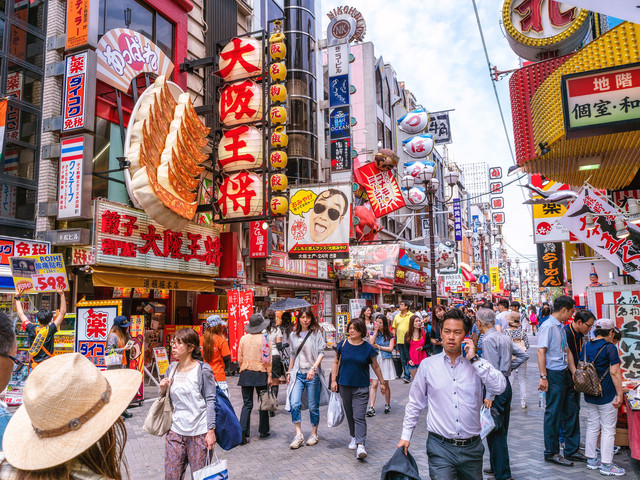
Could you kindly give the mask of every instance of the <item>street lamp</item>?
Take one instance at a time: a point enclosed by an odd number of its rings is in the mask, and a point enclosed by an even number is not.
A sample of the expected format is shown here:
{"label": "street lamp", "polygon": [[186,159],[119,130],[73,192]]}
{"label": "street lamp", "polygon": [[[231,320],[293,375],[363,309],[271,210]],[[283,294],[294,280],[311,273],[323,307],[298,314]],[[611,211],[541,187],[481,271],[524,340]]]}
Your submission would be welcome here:
{"label": "street lamp", "polygon": [[[436,200],[436,194],[440,187],[440,183],[439,179],[434,177],[434,166],[430,165],[425,165],[420,174],[419,178],[424,185],[428,201],[429,237],[429,244],[430,284],[432,308],[437,304],[437,291],[435,257],[434,208],[434,203]],[[448,170],[443,177],[451,189],[451,196],[442,203],[446,203],[453,195],[453,188],[458,181],[459,176],[457,172],[452,170]]]}

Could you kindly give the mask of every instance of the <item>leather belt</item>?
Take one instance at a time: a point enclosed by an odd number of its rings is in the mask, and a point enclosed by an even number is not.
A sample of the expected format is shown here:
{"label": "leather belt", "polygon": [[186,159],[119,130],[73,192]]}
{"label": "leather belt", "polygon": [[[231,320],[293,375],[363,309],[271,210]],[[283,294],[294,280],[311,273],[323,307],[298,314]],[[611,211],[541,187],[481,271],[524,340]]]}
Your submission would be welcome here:
{"label": "leather belt", "polygon": [[480,436],[478,435],[465,439],[450,439],[442,436],[433,432],[429,432],[429,435],[437,439],[456,446],[462,447],[467,446],[475,442],[480,440]]}

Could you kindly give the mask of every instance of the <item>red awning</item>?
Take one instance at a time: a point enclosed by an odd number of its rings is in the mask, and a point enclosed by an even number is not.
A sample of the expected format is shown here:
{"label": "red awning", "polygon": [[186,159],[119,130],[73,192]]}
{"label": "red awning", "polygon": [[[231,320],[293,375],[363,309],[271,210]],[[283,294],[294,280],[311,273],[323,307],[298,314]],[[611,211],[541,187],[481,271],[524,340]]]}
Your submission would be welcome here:
{"label": "red awning", "polygon": [[393,288],[393,283],[391,280],[375,279],[363,281],[363,293],[375,293],[390,292]]}

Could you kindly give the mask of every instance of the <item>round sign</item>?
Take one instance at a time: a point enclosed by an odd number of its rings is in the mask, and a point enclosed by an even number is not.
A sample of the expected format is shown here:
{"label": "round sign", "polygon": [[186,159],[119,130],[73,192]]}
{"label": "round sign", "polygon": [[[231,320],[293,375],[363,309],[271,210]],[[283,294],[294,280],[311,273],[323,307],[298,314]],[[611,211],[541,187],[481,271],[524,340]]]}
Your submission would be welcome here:
{"label": "round sign", "polygon": [[478,278],[478,282],[483,285],[487,284],[489,281],[489,277],[486,275],[482,275]]}

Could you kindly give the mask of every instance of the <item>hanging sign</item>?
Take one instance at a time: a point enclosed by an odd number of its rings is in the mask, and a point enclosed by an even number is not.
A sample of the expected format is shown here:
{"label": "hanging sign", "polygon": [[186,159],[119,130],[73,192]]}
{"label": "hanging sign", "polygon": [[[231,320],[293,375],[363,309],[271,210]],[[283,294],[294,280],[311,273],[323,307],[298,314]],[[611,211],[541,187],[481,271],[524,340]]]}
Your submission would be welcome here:
{"label": "hanging sign", "polygon": [[492,197],[491,200],[491,208],[494,209],[503,209],[504,207],[504,198],[502,197]]}
{"label": "hanging sign", "polygon": [[490,263],[490,270],[491,292],[496,293],[500,291],[499,261],[491,258]]}
{"label": "hanging sign", "polygon": [[93,136],[88,134],[78,136],[61,138],[60,169],[58,203],[58,213],[57,218],[61,220],[82,219],[91,218],[91,202],[90,202],[92,186],[93,147],[94,141]]}
{"label": "hanging sign", "polygon": [[404,132],[413,135],[423,132],[429,124],[430,120],[430,117],[425,108],[419,108],[409,112],[401,117],[397,121],[398,127]]}
{"label": "hanging sign", "polygon": [[13,278],[16,288],[20,289],[23,293],[35,293],[54,292],[59,289],[69,292],[69,286],[62,254],[51,254],[47,255],[25,256],[10,257],[11,274]]}
{"label": "hanging sign", "polygon": [[101,38],[96,48],[97,58],[97,79],[123,92],[127,93],[134,78],[143,73],[149,73],[159,76],[169,77],[173,71],[174,65],[160,48],[143,35],[133,30],[121,28],[117,28],[108,31]]}
{"label": "hanging sign", "polygon": [[491,167],[489,170],[489,178],[492,180],[498,180],[502,178],[502,168],[500,167]]}
{"label": "hanging sign", "polygon": [[492,220],[494,224],[504,224],[506,219],[506,214],[503,212],[493,212],[492,215]]}
{"label": "hanging sign", "polygon": [[85,356],[97,367],[101,370],[106,370],[105,360],[107,339],[110,330],[113,325],[115,317],[122,314],[122,300],[98,300],[96,301],[85,301],[79,302],[76,306],[76,340],[75,351]]}
{"label": "hanging sign", "polygon": [[564,282],[563,259],[562,243],[549,243],[537,244],[539,283],[540,287],[558,287],[563,286]]}
{"label": "hanging sign", "polygon": [[331,164],[332,172],[351,170],[352,166],[352,161],[351,138],[342,138],[344,139],[331,140],[330,144]]}
{"label": "hanging sign", "polygon": [[95,85],[96,55],[92,50],[79,53],[67,55],[65,59],[65,69],[63,103],[63,122],[61,130],[63,133],[82,129],[94,132],[95,116]]}
{"label": "hanging sign", "polygon": [[490,183],[490,190],[492,194],[502,194],[503,192],[503,183],[501,182],[494,182]]}
{"label": "hanging sign", "polygon": [[67,51],[85,47],[96,47],[98,40],[99,4],[98,0],[76,0],[67,2],[66,49]]}
{"label": "hanging sign", "polygon": [[462,232],[462,224],[461,205],[460,200],[461,199],[457,198],[453,200],[454,221],[455,241],[462,241],[463,237]]}
{"label": "hanging sign", "polygon": [[0,100],[0,158],[3,154],[4,150],[4,142],[6,126],[6,122],[8,101],[7,99],[2,99],[4,100]]}
{"label": "hanging sign", "polygon": [[[144,375],[144,332],[144,315],[131,315],[130,320],[131,324],[129,329],[130,335],[130,340],[134,342],[129,351],[129,368],[137,370],[141,373],[141,379]],[[144,397],[143,381],[141,381],[140,387],[133,401],[142,401]]]}
{"label": "hanging sign", "polygon": [[430,113],[430,121],[427,133],[433,135],[434,144],[439,145],[448,144],[452,143],[452,137],[450,125],[449,112],[445,111],[443,112],[438,112]]}
{"label": "hanging sign", "polygon": [[356,180],[366,191],[374,215],[379,218],[384,216],[405,206],[405,202],[401,190],[395,177],[391,171],[387,170],[380,170],[373,161],[360,167],[356,172]]}
{"label": "hanging sign", "polygon": [[262,72],[262,65],[263,59],[261,42],[254,38],[245,37],[243,38],[234,38],[224,47],[220,54],[219,61],[219,71],[215,73],[222,78],[225,82],[230,82],[251,77],[258,75]]}
{"label": "hanging sign", "polygon": [[[565,213],[567,209],[564,205],[553,203],[548,203],[544,204],[536,204],[532,205],[533,217],[534,243],[539,243],[560,242],[569,241],[569,231],[559,220]],[[548,193],[555,192],[561,190],[570,190],[569,185],[551,181],[540,175],[535,174],[530,177],[530,184]],[[540,198],[539,196],[533,195],[533,199]]]}
{"label": "hanging sign", "polygon": [[301,188],[292,188],[290,192],[291,198],[289,212],[289,221],[288,242],[290,258],[305,259],[325,259],[348,258],[351,215],[351,185],[330,185],[324,186]]}
{"label": "hanging sign", "polygon": [[228,317],[229,344],[231,352],[231,361],[237,361],[238,347],[241,337],[245,335],[245,325],[248,324],[250,316],[253,314],[253,290],[242,291],[234,290],[227,291]]}

